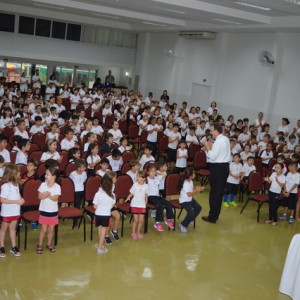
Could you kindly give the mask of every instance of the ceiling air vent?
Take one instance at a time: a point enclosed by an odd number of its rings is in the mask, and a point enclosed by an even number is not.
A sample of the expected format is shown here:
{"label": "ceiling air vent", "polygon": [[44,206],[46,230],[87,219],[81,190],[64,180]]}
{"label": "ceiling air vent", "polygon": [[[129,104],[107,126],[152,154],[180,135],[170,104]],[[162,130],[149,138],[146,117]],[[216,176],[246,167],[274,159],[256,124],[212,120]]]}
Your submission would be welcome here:
{"label": "ceiling air vent", "polygon": [[192,39],[203,39],[212,40],[216,38],[216,33],[212,32],[198,31],[199,32],[194,31],[196,32],[179,32],[179,36],[183,38]]}

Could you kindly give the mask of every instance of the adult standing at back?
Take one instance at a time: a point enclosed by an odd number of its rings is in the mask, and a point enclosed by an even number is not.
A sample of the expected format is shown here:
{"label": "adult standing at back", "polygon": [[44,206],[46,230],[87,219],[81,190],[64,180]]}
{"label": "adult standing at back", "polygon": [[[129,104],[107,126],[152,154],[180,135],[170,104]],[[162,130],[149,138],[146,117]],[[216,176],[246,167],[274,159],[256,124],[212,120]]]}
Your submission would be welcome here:
{"label": "adult standing at back", "polygon": [[223,127],[220,123],[215,123],[211,128],[212,137],[216,140],[213,144],[208,141],[204,143],[205,148],[207,156],[210,162],[210,184],[211,188],[209,198],[209,202],[210,210],[208,216],[203,216],[202,219],[207,222],[216,223],[219,217],[221,209],[224,190],[227,178],[229,174],[230,148],[230,143],[228,138],[223,135]]}
{"label": "adult standing at back", "polygon": [[35,74],[32,77],[32,87],[34,90],[39,89],[41,89],[41,78],[39,74],[39,70],[37,70],[39,69],[35,70]]}

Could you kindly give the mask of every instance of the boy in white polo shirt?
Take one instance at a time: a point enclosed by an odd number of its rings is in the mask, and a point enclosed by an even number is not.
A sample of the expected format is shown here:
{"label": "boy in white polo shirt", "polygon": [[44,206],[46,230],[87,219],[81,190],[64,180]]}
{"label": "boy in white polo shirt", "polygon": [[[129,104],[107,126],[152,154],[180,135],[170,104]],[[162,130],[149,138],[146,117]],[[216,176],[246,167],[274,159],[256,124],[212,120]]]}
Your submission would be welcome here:
{"label": "boy in white polo shirt", "polygon": [[28,160],[28,156],[27,153],[30,149],[30,143],[28,139],[22,139],[18,141],[17,145],[20,150],[17,154],[15,164],[22,164],[27,165]]}

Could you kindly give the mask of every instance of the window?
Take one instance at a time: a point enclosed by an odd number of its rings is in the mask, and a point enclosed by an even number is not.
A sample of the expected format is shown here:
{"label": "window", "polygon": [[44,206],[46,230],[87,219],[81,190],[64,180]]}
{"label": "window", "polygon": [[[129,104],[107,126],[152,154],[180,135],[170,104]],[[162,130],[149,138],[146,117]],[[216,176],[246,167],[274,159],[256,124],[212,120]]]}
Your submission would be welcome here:
{"label": "window", "polygon": [[22,73],[25,72],[26,78],[27,78],[29,83],[31,82],[31,76],[32,64],[28,63],[22,63]]}
{"label": "window", "polygon": [[5,62],[4,61],[0,61],[0,77],[4,76]]}
{"label": "window", "polygon": [[81,70],[77,69],[76,73],[76,77],[75,84],[79,86],[80,86],[84,83],[87,87],[89,83],[89,70]]}
{"label": "window", "polygon": [[19,21],[19,33],[32,35],[34,34],[34,30],[35,20],[34,18],[28,17],[20,16]]}
{"label": "window", "polygon": [[89,75],[89,77],[88,88],[92,88],[96,78],[96,71],[92,70],[90,70]]}
{"label": "window", "polygon": [[81,25],[72,24],[68,24],[67,31],[67,40],[78,41],[80,41],[81,29]]}
{"label": "window", "polygon": [[53,21],[52,28],[52,38],[63,39],[65,39],[66,27],[66,23],[59,22],[55,21]]}
{"label": "window", "polygon": [[68,83],[70,84],[72,83],[73,73],[73,69],[69,68],[66,68],[58,66],[57,68],[56,66],[57,81],[61,83],[62,84]]}
{"label": "window", "polygon": [[7,82],[11,82],[14,81],[18,83],[20,82],[21,70],[21,63],[6,62],[6,70],[7,74],[6,79]]}
{"label": "window", "polygon": [[49,20],[40,19],[36,19],[36,28],[35,35],[37,36],[50,37],[51,21]]}
{"label": "window", "polygon": [[10,14],[8,14],[0,13],[0,31],[10,32],[14,32],[15,18],[15,16]]}

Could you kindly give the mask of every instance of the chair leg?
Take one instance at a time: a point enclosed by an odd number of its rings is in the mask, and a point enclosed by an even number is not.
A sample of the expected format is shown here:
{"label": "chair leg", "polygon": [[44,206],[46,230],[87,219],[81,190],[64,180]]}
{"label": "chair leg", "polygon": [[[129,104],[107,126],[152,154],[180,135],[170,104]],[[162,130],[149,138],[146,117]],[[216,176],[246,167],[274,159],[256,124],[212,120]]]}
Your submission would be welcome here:
{"label": "chair leg", "polygon": [[[183,210],[183,209],[182,207],[179,213],[177,218],[179,219]],[[176,209],[175,208],[175,210],[176,210]]]}
{"label": "chair leg", "polygon": [[16,234],[18,238],[17,242],[18,246],[19,249],[20,247],[20,237],[21,227],[19,226],[20,224],[20,219],[17,223]]}
{"label": "chair leg", "polygon": [[54,243],[55,247],[57,245],[58,241],[58,225],[56,225],[55,228]]}
{"label": "chair leg", "polygon": [[90,236],[91,242],[93,239],[93,223],[94,217],[91,216],[91,224],[90,222],[91,226],[91,231]]}
{"label": "chair leg", "polygon": [[250,200],[251,199],[248,199],[240,212],[241,215],[242,213]]}
{"label": "chair leg", "polygon": [[28,249],[27,248],[27,228],[28,230],[27,226],[27,222],[25,219],[24,224],[24,232],[25,230],[24,234],[25,238],[24,239],[24,250]]}
{"label": "chair leg", "polygon": [[194,230],[196,226],[196,218],[194,218],[193,226]]}
{"label": "chair leg", "polygon": [[174,230],[175,232],[176,222],[176,208],[173,208],[174,214]]}
{"label": "chair leg", "polygon": [[145,220],[144,227],[144,234],[147,233],[148,229],[148,220],[149,218],[148,217],[149,209],[146,208]]}
{"label": "chair leg", "polygon": [[81,219],[83,219],[84,231],[84,242],[86,242],[86,221],[84,215],[82,215]]}
{"label": "chair leg", "polygon": [[124,214],[121,214],[121,237],[123,237],[124,231]]}
{"label": "chair leg", "polygon": [[259,223],[260,217],[260,210],[263,204],[264,203],[258,203],[257,216],[257,223]]}

